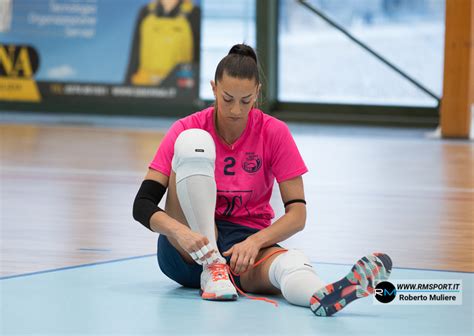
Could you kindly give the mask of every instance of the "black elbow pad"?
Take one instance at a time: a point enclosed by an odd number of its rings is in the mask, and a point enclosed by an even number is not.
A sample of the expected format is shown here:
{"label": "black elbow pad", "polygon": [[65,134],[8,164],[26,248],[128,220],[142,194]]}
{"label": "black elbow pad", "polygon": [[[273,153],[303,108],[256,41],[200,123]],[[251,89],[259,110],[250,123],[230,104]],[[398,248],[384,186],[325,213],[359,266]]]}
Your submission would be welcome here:
{"label": "black elbow pad", "polygon": [[157,206],[163,197],[166,191],[166,187],[160,183],[156,181],[152,180],[144,180],[141,185],[139,190],[135,198],[133,206],[133,218],[139,222],[147,228],[152,231],[150,225],[150,219],[154,213],[158,212],[163,210]]}

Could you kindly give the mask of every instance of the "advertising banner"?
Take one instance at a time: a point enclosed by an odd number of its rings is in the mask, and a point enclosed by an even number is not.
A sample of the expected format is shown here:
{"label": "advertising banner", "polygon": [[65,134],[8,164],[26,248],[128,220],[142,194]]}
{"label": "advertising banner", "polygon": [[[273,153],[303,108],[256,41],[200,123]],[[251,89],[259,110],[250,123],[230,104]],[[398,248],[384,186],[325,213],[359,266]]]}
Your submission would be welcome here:
{"label": "advertising banner", "polygon": [[200,24],[201,20],[200,1],[192,0],[1,0],[0,5],[0,101],[15,102],[53,102],[58,99],[72,103],[86,98],[95,101],[143,101],[169,103],[194,103],[199,97]]}

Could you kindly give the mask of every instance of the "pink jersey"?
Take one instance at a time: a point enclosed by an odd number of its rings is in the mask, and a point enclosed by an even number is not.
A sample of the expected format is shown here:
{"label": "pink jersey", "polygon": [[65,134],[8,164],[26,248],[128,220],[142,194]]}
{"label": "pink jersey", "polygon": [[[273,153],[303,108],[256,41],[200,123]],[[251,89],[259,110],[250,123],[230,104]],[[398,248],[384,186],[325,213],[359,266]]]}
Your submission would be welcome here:
{"label": "pink jersey", "polygon": [[214,108],[211,107],[174,122],[165,136],[154,158],[149,167],[169,176],[171,171],[171,164],[174,153],[174,143],[179,134],[186,129],[197,128],[205,130],[211,134],[216,145],[215,177],[217,188],[217,201],[215,215],[215,220],[224,220],[237,224],[259,229],[268,227],[275,213],[269,203],[275,179],[280,182],[300,176],[308,171],[289,130],[285,123],[256,109],[250,111],[246,127],[239,139],[231,146],[222,141],[216,132],[214,124]]}

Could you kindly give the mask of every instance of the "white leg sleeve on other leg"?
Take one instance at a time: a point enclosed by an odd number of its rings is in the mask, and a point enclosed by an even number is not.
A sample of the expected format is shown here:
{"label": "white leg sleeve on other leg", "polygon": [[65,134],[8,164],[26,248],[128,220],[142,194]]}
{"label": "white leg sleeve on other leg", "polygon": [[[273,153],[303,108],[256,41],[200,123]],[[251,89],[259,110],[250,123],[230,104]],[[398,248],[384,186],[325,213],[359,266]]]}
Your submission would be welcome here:
{"label": "white leg sleeve on other leg", "polygon": [[269,277],[271,282],[275,287],[280,289],[285,299],[292,304],[302,306],[309,307],[311,298],[315,291],[326,285],[316,273],[309,260],[301,251],[295,250],[291,250],[281,254],[271,264],[269,272]]}

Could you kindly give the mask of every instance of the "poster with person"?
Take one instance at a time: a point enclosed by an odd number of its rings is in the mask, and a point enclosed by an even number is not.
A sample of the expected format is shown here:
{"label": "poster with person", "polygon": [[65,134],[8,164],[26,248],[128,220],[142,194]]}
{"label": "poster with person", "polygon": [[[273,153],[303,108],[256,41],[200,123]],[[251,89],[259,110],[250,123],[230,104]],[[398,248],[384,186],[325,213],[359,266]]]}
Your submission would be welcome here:
{"label": "poster with person", "polygon": [[126,100],[173,103],[196,102],[199,94],[199,77],[201,14],[199,0],[124,0],[118,1],[72,0],[7,0],[1,2],[0,13],[1,20],[0,31],[0,101],[19,102],[44,102],[65,99],[69,102],[86,98],[93,101]]}

